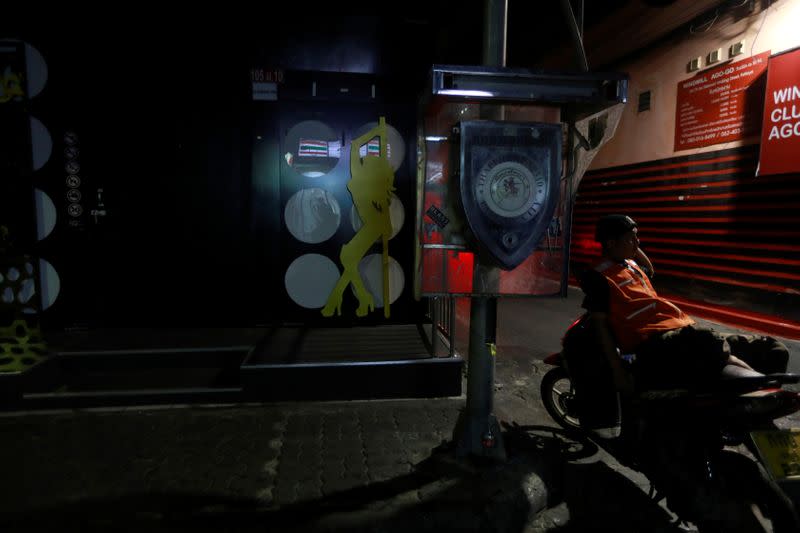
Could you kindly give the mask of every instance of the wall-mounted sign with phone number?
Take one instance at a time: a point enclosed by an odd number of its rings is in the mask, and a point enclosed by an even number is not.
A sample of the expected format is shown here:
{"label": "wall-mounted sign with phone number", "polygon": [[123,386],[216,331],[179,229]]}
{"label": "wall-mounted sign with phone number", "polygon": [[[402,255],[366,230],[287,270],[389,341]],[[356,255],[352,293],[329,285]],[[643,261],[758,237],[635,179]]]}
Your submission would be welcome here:
{"label": "wall-mounted sign with phone number", "polygon": [[758,135],[760,131],[767,63],[770,52],[765,52],[746,59],[704,71],[678,84],[677,93],[674,150],[678,151],[734,141]]}

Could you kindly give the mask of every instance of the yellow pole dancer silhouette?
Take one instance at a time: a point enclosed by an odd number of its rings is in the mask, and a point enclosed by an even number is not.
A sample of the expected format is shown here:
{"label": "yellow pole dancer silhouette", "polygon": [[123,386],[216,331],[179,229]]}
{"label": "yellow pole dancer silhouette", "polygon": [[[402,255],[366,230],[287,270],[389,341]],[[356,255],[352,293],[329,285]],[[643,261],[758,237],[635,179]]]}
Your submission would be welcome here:
{"label": "yellow pole dancer silhouette", "polygon": [[[343,293],[347,286],[352,282],[359,304],[355,314],[361,318],[374,309],[374,299],[366,289],[358,269],[359,261],[376,240],[382,237],[383,251],[383,292],[384,316],[388,318],[390,314],[388,271],[388,241],[391,234],[391,224],[389,207],[393,190],[394,172],[388,160],[385,117],[380,117],[378,126],[351,142],[350,159],[351,178],[347,186],[363,224],[352,239],[341,248],[340,257],[344,270],[321,312],[323,316],[341,315],[341,306]],[[359,149],[375,137],[379,137],[380,147],[380,157],[370,156],[368,146],[366,156],[361,159]]]}

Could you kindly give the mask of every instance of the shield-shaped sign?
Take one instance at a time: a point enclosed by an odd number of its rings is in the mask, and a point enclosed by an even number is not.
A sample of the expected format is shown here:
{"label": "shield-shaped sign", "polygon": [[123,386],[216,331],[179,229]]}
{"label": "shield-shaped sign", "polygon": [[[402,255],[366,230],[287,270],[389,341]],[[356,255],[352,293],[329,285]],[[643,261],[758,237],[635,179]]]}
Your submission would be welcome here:
{"label": "shield-shaped sign", "polygon": [[484,255],[502,269],[511,270],[523,262],[535,249],[549,226],[559,198],[561,163],[561,124],[517,123],[479,120],[460,122],[460,196],[468,223]]}

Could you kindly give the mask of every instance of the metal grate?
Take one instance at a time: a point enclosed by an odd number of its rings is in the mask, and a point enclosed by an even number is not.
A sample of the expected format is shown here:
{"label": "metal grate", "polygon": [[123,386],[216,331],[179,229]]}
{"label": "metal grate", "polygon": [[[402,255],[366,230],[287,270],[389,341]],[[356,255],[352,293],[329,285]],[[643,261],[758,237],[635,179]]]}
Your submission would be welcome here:
{"label": "metal grate", "polygon": [[431,333],[432,354],[435,355],[440,333],[447,345],[448,353],[450,357],[454,357],[456,316],[455,309],[455,298],[448,296],[441,297],[440,296],[428,298],[428,308],[427,315],[431,320],[433,327]]}

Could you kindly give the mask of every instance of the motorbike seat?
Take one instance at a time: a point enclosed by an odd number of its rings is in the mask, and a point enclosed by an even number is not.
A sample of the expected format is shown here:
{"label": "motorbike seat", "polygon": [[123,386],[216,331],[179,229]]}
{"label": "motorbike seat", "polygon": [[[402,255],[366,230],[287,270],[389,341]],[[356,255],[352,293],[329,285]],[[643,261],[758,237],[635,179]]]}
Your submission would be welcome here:
{"label": "motorbike seat", "polygon": [[785,384],[794,384],[800,382],[800,375],[796,374],[788,373],[764,374],[746,369],[733,365],[726,365],[723,369],[720,380],[712,384],[714,389],[725,392],[740,393],[744,393],[766,388],[779,388]]}
{"label": "motorbike seat", "polygon": [[785,384],[795,384],[800,382],[800,374],[787,373],[764,374],[733,365],[726,365],[721,372],[720,379],[689,387],[661,386],[654,385],[639,391],[638,395],[640,399],[648,400],[666,399],[712,393],[741,394],[767,388],[779,388]]}

